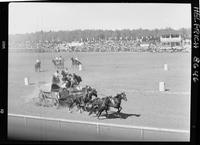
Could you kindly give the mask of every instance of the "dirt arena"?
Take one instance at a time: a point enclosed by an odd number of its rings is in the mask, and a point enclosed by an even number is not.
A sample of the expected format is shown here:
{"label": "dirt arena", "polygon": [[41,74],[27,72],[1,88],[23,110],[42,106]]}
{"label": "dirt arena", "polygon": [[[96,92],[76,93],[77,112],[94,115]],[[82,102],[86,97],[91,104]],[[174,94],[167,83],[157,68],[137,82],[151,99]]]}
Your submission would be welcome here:
{"label": "dirt arena", "polygon": [[[8,62],[8,112],[13,113],[27,115],[33,115],[37,116],[59,118],[97,122],[111,123],[129,125],[134,125],[150,127],[154,127],[189,130],[190,126],[190,89],[191,59],[190,53],[127,53],[123,52],[119,53],[49,53],[11,53],[10,51]],[[73,113],[69,113],[66,108],[57,109],[53,107],[43,107],[35,106],[31,100],[32,97],[37,97],[39,88],[51,83],[52,75],[56,69],[51,61],[53,57],[62,55],[65,59],[65,65],[69,70],[70,72],[74,72],[80,75],[83,81],[81,84],[83,86],[87,84],[97,89],[99,97],[106,95],[111,95],[113,96],[122,91],[126,91],[128,102],[122,101],[122,107],[121,118],[111,115],[107,119],[103,115],[99,121],[94,115],[88,116],[87,111],[81,114],[74,109]],[[77,55],[83,64],[83,71],[72,70],[70,58]],[[34,65],[37,58],[41,59],[42,72],[36,73],[34,70]],[[166,88],[166,92],[159,92],[159,82],[165,81]],[[30,83],[29,87],[24,85],[24,77],[29,77]],[[164,64],[168,64],[169,71],[164,71]],[[114,109],[110,109],[110,114],[116,110]]]}

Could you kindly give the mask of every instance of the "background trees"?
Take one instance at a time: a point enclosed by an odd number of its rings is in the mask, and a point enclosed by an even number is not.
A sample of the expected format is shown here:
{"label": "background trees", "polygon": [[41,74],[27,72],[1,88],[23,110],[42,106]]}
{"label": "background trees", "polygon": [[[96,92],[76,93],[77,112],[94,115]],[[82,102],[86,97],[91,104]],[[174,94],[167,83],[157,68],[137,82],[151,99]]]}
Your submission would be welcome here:
{"label": "background trees", "polygon": [[183,29],[175,30],[170,28],[166,28],[164,29],[156,29],[152,30],[144,29],[137,29],[129,30],[131,29],[115,30],[92,30],[86,29],[88,30],[83,30],[63,31],[56,31],[58,32],[52,31],[45,32],[43,31],[38,31],[40,32],[21,34],[9,35],[9,45],[16,44],[26,43],[53,42],[53,43],[68,42],[76,41],[83,42],[90,41],[109,40],[109,39],[116,40],[134,40],[138,38],[142,38],[144,41],[153,40],[159,40],[160,35],[169,34],[180,34],[185,38],[190,38],[191,36],[191,29],[181,28]]}

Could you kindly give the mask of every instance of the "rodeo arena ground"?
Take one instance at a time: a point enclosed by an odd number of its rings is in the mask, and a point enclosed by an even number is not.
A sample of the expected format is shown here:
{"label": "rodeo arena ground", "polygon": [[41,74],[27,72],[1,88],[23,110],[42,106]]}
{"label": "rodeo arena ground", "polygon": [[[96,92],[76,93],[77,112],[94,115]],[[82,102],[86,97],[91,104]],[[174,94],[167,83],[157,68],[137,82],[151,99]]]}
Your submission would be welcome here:
{"label": "rodeo arena ground", "polygon": [[64,52],[50,53],[19,53],[9,52],[8,85],[8,103],[9,121],[8,132],[10,136],[14,137],[16,136],[24,140],[28,139],[35,140],[57,140],[122,141],[189,141],[190,135],[190,62],[191,58],[190,53],[166,53],[134,52],[129,53],[125,52],[108,52],[101,53],[91,52],[77,53]]}

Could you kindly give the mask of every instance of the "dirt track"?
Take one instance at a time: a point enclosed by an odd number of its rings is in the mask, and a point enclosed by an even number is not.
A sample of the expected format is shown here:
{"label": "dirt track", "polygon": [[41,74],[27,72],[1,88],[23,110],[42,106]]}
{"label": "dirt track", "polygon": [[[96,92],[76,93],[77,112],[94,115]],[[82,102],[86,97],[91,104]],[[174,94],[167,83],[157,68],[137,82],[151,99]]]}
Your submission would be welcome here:
{"label": "dirt track", "polygon": [[[106,120],[104,115],[100,121],[95,116],[90,116],[85,112],[81,114],[75,111],[71,114],[65,109],[47,108],[35,106],[29,99],[38,95],[38,87],[51,82],[51,76],[55,70],[55,69],[51,61],[53,54],[43,53],[39,54],[33,53],[9,53],[8,104],[8,112],[12,113],[44,116],[48,117],[63,118],[77,120],[95,121],[131,125],[135,125],[153,127],[158,127],[176,129],[182,129],[189,130],[190,124],[190,53],[162,53],[158,54],[152,53],[79,53],[77,54],[83,64],[83,71],[80,72],[70,69],[70,58],[73,54],[62,53],[66,60],[66,66],[69,67],[70,71],[74,71],[82,76],[83,81],[81,85],[90,85],[96,88],[100,96],[107,95],[114,95],[122,91],[126,92],[128,100],[127,102],[122,102],[122,106],[123,108],[121,116],[123,118],[118,118],[112,114],[113,109],[112,108],[110,117]],[[37,57],[39,57],[42,61],[42,72],[38,73],[34,73],[34,64]],[[158,91],[158,85],[160,81],[165,81],[167,91],[162,93]],[[25,87],[24,83],[24,77],[30,77],[30,85]],[[169,67],[169,71],[164,71],[163,67],[166,62]]]}

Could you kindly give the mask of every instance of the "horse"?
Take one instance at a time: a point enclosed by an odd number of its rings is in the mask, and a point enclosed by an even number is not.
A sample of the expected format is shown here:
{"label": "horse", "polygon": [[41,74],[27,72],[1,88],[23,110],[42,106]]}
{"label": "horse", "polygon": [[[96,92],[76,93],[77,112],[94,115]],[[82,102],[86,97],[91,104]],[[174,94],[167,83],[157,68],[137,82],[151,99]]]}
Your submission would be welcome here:
{"label": "horse", "polygon": [[92,103],[92,106],[90,110],[89,115],[90,115],[94,112],[96,113],[97,112],[98,120],[100,116],[103,111],[107,112],[106,113],[106,118],[108,115],[109,106],[110,102],[110,97],[112,96],[106,96],[108,97],[99,98],[95,98]]}
{"label": "horse", "polygon": [[96,113],[97,111],[97,114],[96,114],[98,117],[99,118],[102,112],[105,111],[106,113],[106,117],[108,116],[108,112],[107,112],[109,109],[110,100],[111,96],[105,96],[107,97],[99,98],[98,97],[94,99],[91,101],[92,107],[90,109],[89,115],[93,114],[91,113]]}
{"label": "horse", "polygon": [[82,78],[74,73],[73,74],[73,79],[71,87],[72,85],[72,87],[77,86],[79,85],[82,80]]}
{"label": "horse", "polygon": [[64,69],[64,59],[58,60],[52,59],[52,62],[57,69]]}
{"label": "horse", "polygon": [[58,105],[57,109],[61,106],[67,106],[69,110],[67,111],[71,112],[71,110],[74,106],[74,103],[75,105],[77,99],[74,94],[71,94],[69,90],[70,89],[64,88],[60,88],[58,93],[59,93]]}
{"label": "horse", "polygon": [[87,102],[91,100],[89,99],[96,95],[97,97],[97,91],[95,90],[91,90],[91,87],[87,86],[83,88],[82,89],[82,90],[74,92],[70,91],[70,89],[66,88],[60,88],[59,92],[58,107],[59,109],[59,106],[64,106],[64,105],[66,106],[67,105],[69,109],[70,113],[71,112],[70,110],[76,105],[78,109],[80,112],[81,114],[81,110],[86,110],[86,106],[85,108]]}
{"label": "horse", "polygon": [[74,103],[76,99],[74,96],[75,95],[69,94],[68,96],[62,97],[58,99],[58,104],[57,108],[58,110],[60,106],[67,106],[68,108],[68,110],[71,114],[72,111],[70,110],[74,107],[75,103]]}
{"label": "horse", "polygon": [[36,62],[35,65],[35,72],[40,72],[41,64],[40,60],[39,62]]}
{"label": "horse", "polygon": [[82,89],[82,93],[80,95],[80,93],[75,95],[75,105],[76,103],[78,110],[79,108],[79,110],[81,114],[81,110],[86,111],[87,109],[87,107],[92,99],[93,95],[95,97],[97,97],[97,93],[96,89],[94,89],[88,86],[86,86],[86,87]]}
{"label": "horse", "polygon": [[78,66],[83,64],[81,62],[77,60],[72,57],[71,58],[73,68],[74,66]]}
{"label": "horse", "polygon": [[106,111],[106,118],[108,114],[107,112],[111,106],[112,107],[113,107],[118,109],[117,113],[120,113],[121,109],[122,111],[121,102],[122,98],[123,100],[127,101],[126,95],[125,92],[123,92],[121,93],[116,95],[115,97],[109,96],[102,98],[97,98],[93,100],[92,99],[91,105],[92,103],[92,107],[90,109],[89,115],[93,114],[91,113],[95,113],[97,112],[98,119],[103,111]]}
{"label": "horse", "polygon": [[92,88],[90,89],[92,90],[88,90],[88,92],[83,99],[84,103],[83,102],[84,106],[84,110],[88,110],[86,108],[90,105],[92,100],[93,100],[93,95],[96,99],[97,97],[97,90]]}
{"label": "horse", "polygon": [[120,112],[122,109],[121,104],[121,100],[123,100],[127,101],[126,95],[125,92],[121,92],[123,93],[120,93],[113,97],[110,97],[110,100],[109,107],[112,107],[118,109],[117,113],[121,113]]}

